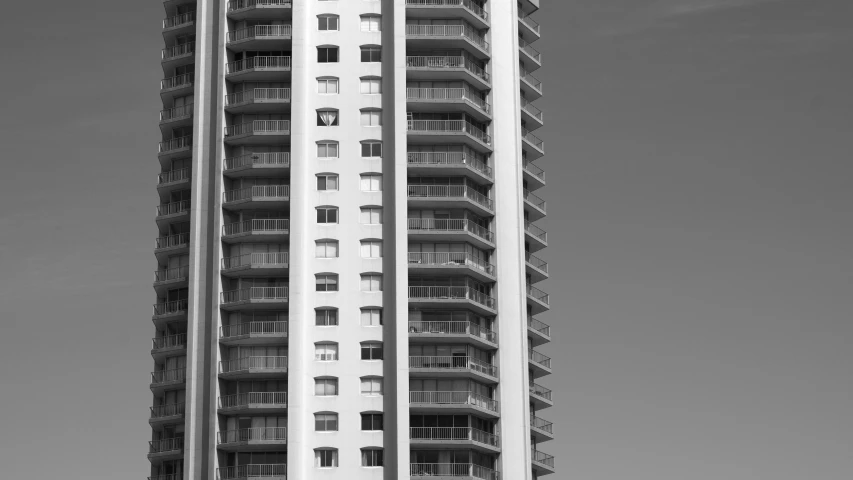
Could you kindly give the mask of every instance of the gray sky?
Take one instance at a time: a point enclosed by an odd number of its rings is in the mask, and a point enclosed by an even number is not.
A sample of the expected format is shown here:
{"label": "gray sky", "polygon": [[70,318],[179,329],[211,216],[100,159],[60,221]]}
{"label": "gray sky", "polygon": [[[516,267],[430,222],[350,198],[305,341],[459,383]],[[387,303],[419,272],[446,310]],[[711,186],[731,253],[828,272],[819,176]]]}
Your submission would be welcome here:
{"label": "gray sky", "polygon": [[[543,0],[541,50],[546,67],[534,74],[545,83],[546,127],[536,133],[546,140],[548,155],[538,163],[547,170],[550,214],[544,223],[553,246],[543,253],[555,277],[540,286],[552,294],[554,310],[541,318],[555,327],[555,343],[541,350],[555,358],[556,374],[540,382],[554,388],[558,406],[540,414],[555,423],[558,439],[540,448],[557,456],[558,478],[658,480],[849,480],[853,466],[853,416],[851,294],[851,168],[853,1],[834,0]],[[0,21],[5,115],[0,120],[5,170],[0,182],[5,208],[0,211],[0,423],[0,464],[8,478],[27,472],[28,478],[55,478],[59,473],[99,480],[146,477],[150,355],[154,220],[158,97],[161,3],[155,0],[60,2],[8,2]]]}

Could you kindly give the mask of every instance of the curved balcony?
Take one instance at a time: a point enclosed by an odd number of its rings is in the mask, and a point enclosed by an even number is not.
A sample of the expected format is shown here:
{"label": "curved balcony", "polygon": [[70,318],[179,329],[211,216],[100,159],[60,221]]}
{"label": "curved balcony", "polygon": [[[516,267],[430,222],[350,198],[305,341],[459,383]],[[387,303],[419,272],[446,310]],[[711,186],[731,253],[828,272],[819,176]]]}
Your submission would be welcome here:
{"label": "curved balcony", "polygon": [[186,371],[185,367],[180,369],[160,370],[159,371],[151,372],[151,380],[150,387],[153,392],[161,392],[171,387],[175,387],[184,384],[186,380]]}
{"label": "curved balcony", "polygon": [[225,96],[225,110],[231,113],[241,113],[250,112],[255,113],[280,112],[283,105],[289,105],[291,101],[291,88],[254,88],[252,89],[233,93]]}
{"label": "curved balcony", "polygon": [[465,120],[407,120],[407,131],[409,137],[421,136],[427,137],[433,141],[443,143],[453,143],[461,141],[474,148],[488,152],[491,152],[492,137],[482,130]]}
{"label": "curved balcony", "polygon": [[553,427],[553,423],[532,415],[531,414],[530,419],[531,436],[532,434],[538,442],[546,441],[554,439]]}
{"label": "curved balcony", "polygon": [[187,136],[174,138],[166,141],[160,142],[158,156],[162,162],[183,156],[188,156],[193,146],[193,138],[192,134]]}
{"label": "curved balcony", "polygon": [[231,467],[223,467],[217,469],[217,480],[286,480],[287,468],[286,464],[247,464]]}
{"label": "curved balcony", "polygon": [[451,377],[455,378],[462,376],[496,384],[498,376],[498,367],[472,357],[464,356],[409,356],[409,363],[410,374],[415,377],[446,378]]}
{"label": "curved balcony", "polygon": [[288,326],[287,321],[253,321],[229,325],[220,327],[220,342],[224,344],[231,345],[252,344],[250,345],[273,344],[280,344],[286,341],[288,334]]}
{"label": "curved balcony", "polygon": [[181,221],[187,221],[190,214],[190,201],[188,200],[161,204],[157,208],[155,220],[159,227],[163,230],[170,223],[180,220]]}
{"label": "curved balcony", "polygon": [[409,273],[425,274],[430,275],[454,273],[468,274],[483,281],[490,282],[495,281],[495,266],[482,259],[465,252],[436,252],[432,253],[418,252],[408,252]]}
{"label": "curved balcony", "polygon": [[532,372],[533,377],[536,378],[552,373],[551,358],[534,350],[530,349],[528,351],[528,364]]}
{"label": "curved balcony", "polygon": [[187,347],[187,335],[184,333],[172,335],[152,338],[152,346],[151,355],[157,360],[162,362],[165,357],[172,356],[177,353],[185,352]]}
{"label": "curved balcony", "polygon": [[180,126],[187,126],[192,124],[193,110],[194,106],[193,103],[177,107],[161,110],[160,115],[160,122],[161,127],[165,127],[172,128]]}
{"label": "curved balcony", "polygon": [[460,111],[465,112],[482,121],[487,121],[491,119],[491,106],[481,95],[469,88],[406,88],[407,106],[410,110],[417,106],[418,111],[434,112],[439,111]]}
{"label": "curved balcony", "polygon": [[463,175],[478,181],[487,180],[489,184],[493,179],[493,169],[472,155],[461,152],[407,152],[407,158],[408,170],[417,173],[423,173],[433,175]]}
{"label": "curved balcony", "polygon": [[519,21],[519,30],[525,34],[532,36],[538,39],[541,37],[541,27],[539,23],[534,20],[528,15],[525,14],[521,11],[519,11],[518,19]]}
{"label": "curved balcony", "polygon": [[538,166],[528,161],[524,160],[522,166],[524,177],[528,184],[532,184],[531,188],[534,189],[544,187],[546,183],[545,178],[545,171]]}
{"label": "curved balcony", "polygon": [[164,48],[161,53],[161,62],[166,63],[177,62],[181,60],[189,60],[194,56],[195,50],[195,41],[183,44],[175,45],[170,47]]}
{"label": "curved balcony", "polygon": [[182,74],[184,75],[179,75],[162,79],[160,85],[161,95],[169,94],[173,94],[177,96],[186,93],[192,92],[194,85],[194,74]]}
{"label": "curved balcony", "polygon": [[233,81],[241,82],[264,81],[282,81],[282,74],[288,74],[291,70],[291,57],[287,56],[256,56],[226,64],[226,78]]}
{"label": "curved balcony", "polygon": [[223,174],[228,177],[235,178],[250,177],[255,176],[272,177],[283,176],[288,172],[290,167],[290,152],[266,152],[264,153],[251,153],[235,157],[225,159]]}
{"label": "curved balcony", "polygon": [[438,447],[444,448],[465,446],[489,452],[500,452],[500,439],[498,435],[490,433],[470,427],[410,427],[410,442],[413,447],[421,448]]}
{"label": "curved balcony", "polygon": [[442,480],[500,480],[500,476],[499,472],[488,468],[473,464],[465,463],[410,463],[410,475],[412,480],[418,480],[425,477],[433,477]]}
{"label": "curved balcony", "polygon": [[252,145],[276,143],[282,142],[290,136],[290,120],[255,120],[252,122],[235,125],[230,125],[225,127],[224,138],[225,143],[233,145]]}
{"label": "curved balcony", "polygon": [[157,187],[159,192],[164,194],[175,190],[188,188],[191,178],[191,168],[181,168],[183,169],[174,170],[158,174],[158,180]]}
{"label": "curved balcony", "polygon": [[499,402],[489,398],[472,392],[462,391],[410,391],[409,400],[410,409],[416,409],[420,412],[441,413],[473,413],[494,418],[499,417]]}
{"label": "curved balcony", "polygon": [[546,217],[547,205],[545,200],[532,193],[527,189],[523,189],[524,199],[524,207],[531,222]]}
{"label": "curved balcony", "polygon": [[224,258],[222,260],[222,275],[230,277],[235,277],[250,276],[254,277],[265,276],[282,276],[287,274],[289,258],[288,252],[275,252],[271,253],[253,253]]}
{"label": "curved balcony", "polygon": [[528,304],[531,308],[532,314],[540,313],[550,309],[550,299],[548,294],[537,288],[527,284],[527,295],[529,302]]}
{"label": "curved balcony", "polygon": [[522,59],[530,61],[525,61],[525,65],[533,68],[528,68],[529,71],[534,71],[542,66],[541,59],[541,54],[526,41],[520,37],[518,40]]}
{"label": "curved balcony", "polygon": [[542,82],[528,72],[525,68],[521,67],[520,70],[520,88],[527,100],[535,100],[541,98],[543,94],[543,89]]}
{"label": "curved balcony", "polygon": [[185,410],[185,403],[176,403],[172,404],[159,405],[150,407],[150,415],[149,422],[150,424],[161,423],[176,423],[184,418]]}
{"label": "curved balcony", "polygon": [[286,445],[287,441],[287,429],[284,427],[262,427],[258,428],[253,428],[223,431],[219,432],[217,443],[219,448],[225,450],[235,450],[248,451],[256,449],[263,450],[275,445]]}
{"label": "curved balcony", "polygon": [[292,0],[229,0],[227,7],[227,16],[233,19],[240,20],[249,18],[256,19],[276,18],[277,19],[290,16],[292,7]]}
{"label": "curved balcony", "polygon": [[528,159],[533,160],[542,156],[545,154],[544,149],[544,142],[536,136],[531,133],[528,129],[522,127],[521,131],[522,135],[522,147]]}
{"label": "curved balcony", "polygon": [[537,251],[547,247],[548,243],[547,234],[545,231],[529,222],[525,222],[525,237],[530,247],[530,251]]}
{"label": "curved balcony", "polygon": [[261,378],[280,377],[287,374],[287,356],[251,356],[230,360],[220,361],[219,376],[223,378],[245,378],[249,379],[256,378]]}
{"label": "curved balcony", "polygon": [[434,241],[454,241],[463,240],[485,249],[495,249],[495,243],[494,233],[470,220],[464,219],[428,219],[408,218],[408,237],[413,240]]}
{"label": "curved balcony", "polygon": [[184,437],[174,437],[153,441],[149,441],[149,449],[148,458],[154,460],[162,461],[181,458],[183,455],[184,441]]}
{"label": "curved balcony", "polygon": [[164,19],[162,25],[163,33],[177,33],[184,30],[194,30],[196,17],[196,12],[192,11]]}
{"label": "curved balcony", "polygon": [[188,304],[187,300],[178,300],[155,304],[154,305],[152,319],[156,325],[160,326],[172,321],[186,318],[188,309]]}
{"label": "curved balcony", "polygon": [[247,308],[256,308],[260,309],[269,308],[280,308],[288,302],[288,287],[251,287],[251,288],[222,292],[221,295],[221,308],[228,310],[237,310]]}
{"label": "curved balcony", "polygon": [[411,79],[434,80],[458,80],[462,77],[478,87],[485,89],[490,88],[490,75],[480,66],[464,56],[406,56],[407,77]]}
{"label": "curved balcony", "polygon": [[538,128],[544,126],[544,119],[542,110],[535,106],[525,98],[521,98],[521,109],[522,119]]}
{"label": "curved balcony", "polygon": [[408,328],[409,338],[416,338],[420,341],[431,340],[441,343],[472,343],[481,348],[490,349],[497,348],[497,333],[475,323],[464,321],[408,321]]}
{"label": "curved balcony", "polygon": [[254,219],[234,223],[223,226],[223,241],[227,243],[246,242],[276,242],[286,240],[289,233],[289,219]]}
{"label": "curved balcony", "polygon": [[168,269],[162,269],[155,272],[154,288],[157,293],[164,296],[167,289],[179,286],[184,286],[187,284],[189,275],[189,266],[182,266]]}
{"label": "curved balcony", "polygon": [[555,472],[555,461],[554,456],[535,450],[531,450],[531,461],[533,470],[540,476],[553,473]]}
{"label": "curved balcony", "polygon": [[254,414],[269,413],[279,413],[287,407],[287,392],[248,392],[238,394],[222,396],[218,398],[218,409],[221,414],[231,414],[250,413]]}
{"label": "curved balcony", "polygon": [[528,337],[531,341],[533,346],[538,346],[551,341],[551,327],[548,325],[529,315],[527,319],[528,333]]}
{"label": "curved balcony", "polygon": [[462,286],[409,286],[408,298],[410,304],[415,304],[423,308],[432,307],[463,306],[482,314],[489,315],[496,314],[496,303],[495,299],[470,287]]}
{"label": "curved balcony", "polygon": [[407,44],[413,47],[422,47],[436,49],[465,49],[478,58],[488,58],[490,50],[489,44],[477,29],[468,24],[456,25],[422,25],[406,24],[406,31]]}
{"label": "curved balcony", "polygon": [[236,30],[227,33],[227,46],[230,50],[237,51],[261,51],[280,46],[280,42],[292,39],[292,25],[255,25],[250,27]]}
{"label": "curved balcony", "polygon": [[533,383],[529,384],[529,395],[531,403],[538,409],[545,408],[553,406],[552,391],[540,385]]}
{"label": "curved balcony", "polygon": [[466,185],[408,185],[407,195],[409,205],[421,208],[450,209],[470,209],[482,216],[489,216],[494,214],[494,201],[475,189]]}
{"label": "curved balcony", "polygon": [[251,187],[227,191],[223,193],[223,208],[237,211],[247,209],[285,209],[289,201],[289,185],[256,185]]}
{"label": "curved balcony", "polygon": [[182,234],[177,234],[159,237],[155,239],[155,254],[157,257],[158,261],[163,262],[167,261],[168,256],[176,254],[188,252],[189,244],[189,233],[180,233]]}
{"label": "curved balcony", "polygon": [[489,26],[488,15],[484,8],[471,0],[406,0],[406,17],[411,18],[461,18],[480,28],[486,28]]}
{"label": "curved balcony", "polygon": [[528,252],[526,254],[526,269],[527,273],[531,278],[531,283],[535,283],[547,279],[549,275],[548,270],[548,263],[532,254]]}

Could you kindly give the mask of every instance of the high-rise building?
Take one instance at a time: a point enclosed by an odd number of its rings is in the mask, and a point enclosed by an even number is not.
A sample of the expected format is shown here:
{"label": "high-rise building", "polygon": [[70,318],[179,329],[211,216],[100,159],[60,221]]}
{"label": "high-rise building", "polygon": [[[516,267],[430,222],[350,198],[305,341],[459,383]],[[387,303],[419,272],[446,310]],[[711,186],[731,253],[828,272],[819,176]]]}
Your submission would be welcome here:
{"label": "high-rise building", "polygon": [[159,163],[154,321],[150,459],[152,480],[412,479],[417,478],[509,480],[534,479],[554,471],[554,459],[538,446],[553,438],[552,425],[538,413],[553,404],[550,391],[536,382],[551,371],[550,359],[535,349],[550,339],[550,328],[535,316],[549,309],[549,296],[533,285],[548,277],[548,265],[535,255],[547,245],[546,233],[534,224],[545,215],[546,202],[532,192],[545,185],[544,171],[532,162],[544,155],[543,142],[530,132],[542,126],[542,112],[531,103],[542,96],[542,84],[531,75],[542,64],[532,43],[540,38],[539,25],[529,16],[540,7],[537,0],[181,0],[164,1],[162,68]]}

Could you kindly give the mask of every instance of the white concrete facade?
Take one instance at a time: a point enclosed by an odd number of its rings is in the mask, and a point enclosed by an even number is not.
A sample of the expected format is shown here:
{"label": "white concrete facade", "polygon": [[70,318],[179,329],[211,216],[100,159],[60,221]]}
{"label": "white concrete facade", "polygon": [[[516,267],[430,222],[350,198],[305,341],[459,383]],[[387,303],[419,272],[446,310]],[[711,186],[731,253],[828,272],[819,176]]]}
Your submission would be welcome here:
{"label": "white concrete facade", "polygon": [[530,132],[542,125],[542,113],[529,102],[541,97],[541,85],[530,73],[541,66],[538,53],[529,44],[539,39],[539,26],[529,15],[539,9],[538,0],[166,0],[165,5],[160,161],[156,256],[151,426],[151,480],[310,479],[534,479],[554,472],[554,458],[540,451],[538,444],[553,439],[552,425],[536,413],[553,405],[549,390],[535,381],[551,371],[550,360],[534,348],[550,340],[550,328],[534,315],[548,311],[549,298],[533,285],[548,277],[547,264],[533,253],[547,246],[547,234],[533,223],[545,215],[545,202],[531,192],[545,185],[544,172],[531,161],[545,154],[540,140]]}

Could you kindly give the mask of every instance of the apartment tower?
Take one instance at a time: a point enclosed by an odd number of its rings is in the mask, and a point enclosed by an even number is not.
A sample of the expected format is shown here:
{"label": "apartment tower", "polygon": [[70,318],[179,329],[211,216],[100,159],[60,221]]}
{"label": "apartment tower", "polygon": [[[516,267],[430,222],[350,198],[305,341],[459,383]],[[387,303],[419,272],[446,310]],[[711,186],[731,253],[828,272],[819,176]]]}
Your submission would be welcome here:
{"label": "apartment tower", "polygon": [[538,415],[552,405],[551,392],[537,382],[551,371],[550,359],[535,349],[550,340],[550,328],[537,317],[549,309],[549,297],[534,285],[548,277],[548,265],[536,255],[547,246],[546,233],[534,223],[545,216],[546,203],[533,192],[545,186],[544,171],[533,162],[544,155],[543,144],[532,132],[543,125],[542,112],[531,103],[543,95],[541,83],[531,74],[542,65],[532,43],[539,39],[539,25],[529,16],[540,7],[537,0],[261,0],[165,0],[164,5],[158,192],[153,354],[150,459],[150,480],[421,479],[531,480],[554,472],[554,459],[539,447],[553,438],[552,424]]}

